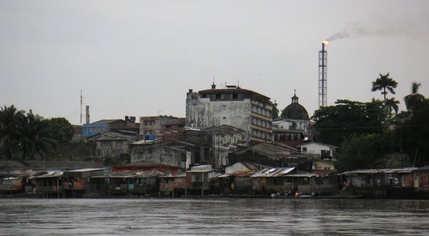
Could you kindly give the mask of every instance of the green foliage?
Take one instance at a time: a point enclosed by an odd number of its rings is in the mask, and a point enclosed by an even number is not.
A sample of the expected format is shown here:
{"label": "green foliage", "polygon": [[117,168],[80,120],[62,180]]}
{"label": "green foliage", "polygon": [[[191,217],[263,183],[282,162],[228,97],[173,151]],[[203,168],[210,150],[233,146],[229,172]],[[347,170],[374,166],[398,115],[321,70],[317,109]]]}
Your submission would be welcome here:
{"label": "green foliage", "polygon": [[48,120],[49,124],[50,131],[54,139],[59,143],[65,143],[69,142],[72,138],[74,134],[74,130],[72,125],[71,124],[67,119],[63,118],[53,118]]}
{"label": "green foliage", "polygon": [[88,144],[86,143],[81,142],[80,144],[79,142],[78,149],[78,153],[83,155],[85,156],[89,156],[90,154],[90,148]]}
{"label": "green foliage", "polygon": [[386,107],[389,112],[388,114],[390,117],[393,111],[395,115],[398,113],[399,108],[399,104],[400,102],[393,97],[392,98],[386,99],[385,104]]}
{"label": "green foliage", "polygon": [[11,159],[17,157],[16,148],[17,150],[17,144],[16,140],[17,136],[17,131],[16,127],[18,127],[20,122],[25,116],[23,111],[19,111],[13,105],[9,107],[5,106],[1,108],[0,113],[0,144],[2,156],[6,157],[6,159]]}
{"label": "green foliage", "polygon": [[398,153],[395,153],[387,155],[387,161],[385,167],[386,168],[397,168],[410,167],[414,165],[410,162],[410,158],[404,154]]}
{"label": "green foliage", "polygon": [[388,91],[393,94],[395,94],[394,88],[396,88],[398,83],[393,79],[391,78],[389,78],[389,73],[382,75],[380,72],[380,77],[378,78],[373,82],[372,83],[372,92],[379,90],[383,91],[380,93],[383,95],[384,99],[385,102],[386,100],[386,96],[388,92],[386,91]]}
{"label": "green foliage", "polygon": [[34,159],[37,157],[43,158],[47,155],[53,153],[56,142],[52,137],[52,134],[49,129],[49,123],[45,120],[32,114],[28,114],[22,119],[20,119],[20,123],[16,129],[16,133],[15,142],[18,146],[18,151],[20,155],[21,159],[25,160],[30,159]]}
{"label": "green foliage", "polygon": [[103,158],[103,164],[106,166],[112,166],[119,165],[120,163],[120,159],[115,157],[113,157],[107,154]]}
{"label": "green foliage", "polygon": [[7,159],[23,159],[21,160],[48,158],[51,153],[52,155],[58,142],[65,142],[69,140],[73,134],[73,129],[69,122],[63,118],[56,118],[49,120],[45,120],[40,115],[27,114],[23,111],[18,111],[13,105],[9,107],[5,106],[0,109],[0,140],[2,149],[0,151],[1,157],[5,157]]}
{"label": "green foliage", "polygon": [[421,85],[420,83],[414,82],[412,84],[412,93],[404,97],[405,104],[408,111],[412,112],[417,110],[420,109],[423,104],[425,100],[425,97],[422,95],[418,93],[418,90]]}
{"label": "green foliage", "polygon": [[364,134],[362,135],[352,134],[348,139],[341,143],[339,151],[336,155],[341,171],[359,169],[384,168],[387,160],[387,153],[391,150],[393,140],[391,135],[377,134]]}
{"label": "green foliage", "polygon": [[320,142],[337,146],[341,143],[348,137],[354,134],[358,135],[371,134],[378,134],[383,133],[384,128],[383,127],[385,119],[385,115],[382,102],[378,100],[374,100],[366,103],[346,100],[338,100],[335,106],[322,107],[314,113],[312,119],[316,121],[314,127],[316,131],[318,141]]}
{"label": "green foliage", "polygon": [[272,119],[274,120],[278,118],[279,118],[279,111],[277,107],[278,105],[275,100],[273,104],[272,102]]}
{"label": "green foliage", "polygon": [[75,161],[80,162],[84,161],[86,159],[84,157],[74,156],[71,158],[71,161]]}
{"label": "green foliage", "polygon": [[429,100],[425,99],[423,103],[421,104],[419,109],[416,110],[411,113],[407,112],[403,112],[397,116],[402,118],[398,119],[395,124],[396,129],[395,130],[396,138],[398,145],[403,147],[404,154],[410,158],[410,162],[416,167],[427,165],[429,164],[429,140],[427,136],[429,133]]}

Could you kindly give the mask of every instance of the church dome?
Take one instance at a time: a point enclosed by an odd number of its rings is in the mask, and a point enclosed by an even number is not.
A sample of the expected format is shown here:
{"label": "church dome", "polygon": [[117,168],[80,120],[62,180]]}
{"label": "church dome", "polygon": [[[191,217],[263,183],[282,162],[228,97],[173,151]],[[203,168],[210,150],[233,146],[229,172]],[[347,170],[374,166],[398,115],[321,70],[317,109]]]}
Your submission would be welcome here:
{"label": "church dome", "polygon": [[282,112],[281,114],[281,118],[289,119],[304,120],[308,120],[309,118],[309,116],[307,110],[298,102],[298,98],[295,93],[293,97],[292,98],[292,103],[285,108]]}

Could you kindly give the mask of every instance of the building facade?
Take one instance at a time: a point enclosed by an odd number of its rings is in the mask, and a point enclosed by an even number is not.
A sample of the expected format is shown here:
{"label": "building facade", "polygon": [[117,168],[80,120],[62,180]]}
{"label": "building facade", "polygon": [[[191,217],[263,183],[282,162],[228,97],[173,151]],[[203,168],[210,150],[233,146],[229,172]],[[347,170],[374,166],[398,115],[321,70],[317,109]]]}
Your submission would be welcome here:
{"label": "building facade", "polygon": [[211,89],[194,92],[191,88],[187,94],[186,103],[186,119],[185,126],[189,128],[200,129],[215,126],[228,125],[233,126],[246,131],[250,143],[261,143],[263,142],[272,143],[272,105],[270,98],[250,90],[243,89],[238,86],[228,86],[222,89],[217,89],[214,83]]}
{"label": "building facade", "polygon": [[119,119],[105,119],[94,122],[90,124],[84,124],[83,127],[83,134],[85,138],[95,135],[101,132],[123,130],[138,132],[139,130],[139,124],[135,122],[135,117],[131,116],[132,117],[126,116],[125,115],[125,120]]}
{"label": "building facade", "polygon": [[171,116],[165,116],[159,115],[161,116],[144,116],[140,117],[140,123],[139,132],[141,136],[144,140],[154,140],[158,138],[163,137],[164,141],[172,141],[177,140],[176,134],[184,132],[184,128],[185,122],[184,118],[180,118]]}

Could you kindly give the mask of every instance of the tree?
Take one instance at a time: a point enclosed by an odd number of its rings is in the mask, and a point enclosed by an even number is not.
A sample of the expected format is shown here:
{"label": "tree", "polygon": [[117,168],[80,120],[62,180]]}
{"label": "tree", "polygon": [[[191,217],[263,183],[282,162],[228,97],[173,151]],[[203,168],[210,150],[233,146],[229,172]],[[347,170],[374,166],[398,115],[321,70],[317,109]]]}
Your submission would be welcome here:
{"label": "tree", "polygon": [[339,149],[340,151],[336,153],[336,157],[338,160],[339,167],[341,171],[344,171],[356,169],[363,169],[384,168],[387,160],[387,154],[391,152],[392,143],[393,139],[390,135],[380,134],[367,134],[359,135],[353,134],[346,139],[346,140],[342,142]]}
{"label": "tree", "polygon": [[390,112],[391,115],[392,111],[396,112],[395,113],[395,115],[397,115],[399,108],[398,104],[401,103],[393,97],[391,98],[387,99],[386,98],[385,105]]}
{"label": "tree", "polygon": [[380,77],[376,79],[376,80],[372,82],[372,92],[379,90],[383,91],[380,93],[382,94],[384,98],[384,102],[386,103],[386,96],[388,92],[386,91],[388,91],[393,94],[395,94],[394,88],[396,88],[398,83],[393,79],[391,78],[389,78],[389,73],[383,75],[380,73],[379,72]]}
{"label": "tree", "polygon": [[279,111],[277,107],[278,105],[275,100],[273,104],[272,102],[272,119],[274,120],[278,118],[279,118]]}
{"label": "tree", "polygon": [[17,137],[16,128],[21,121],[25,116],[23,111],[18,111],[14,104],[9,107],[5,106],[1,108],[0,113],[0,147],[4,150],[2,150],[4,154],[7,159],[12,159],[16,153],[15,152],[16,146],[17,148],[16,137]]}
{"label": "tree", "polygon": [[111,156],[108,154],[106,154],[103,159],[103,164],[106,166],[111,166],[120,165],[120,161],[119,158]]}
{"label": "tree", "polygon": [[414,82],[412,84],[412,93],[404,97],[405,104],[408,111],[413,112],[419,109],[423,103],[425,99],[426,98],[422,95],[418,93],[418,90],[421,85],[420,83]]}
{"label": "tree", "polygon": [[429,99],[425,99],[418,109],[414,111],[412,117],[405,111],[404,114],[400,114],[400,117],[404,117],[402,122],[397,125],[396,134],[396,138],[399,146],[403,147],[404,156],[411,158],[409,160],[414,166],[421,167],[419,166],[429,165],[429,139],[426,137],[429,132]]}
{"label": "tree", "polygon": [[383,133],[384,129],[383,124],[385,120],[385,114],[383,105],[381,101],[375,100],[365,103],[346,100],[337,100],[336,105],[332,106],[321,107],[320,109],[316,110],[312,118],[315,122],[314,127],[318,141],[328,144],[338,146],[351,134],[361,135],[366,134],[376,134]]}
{"label": "tree", "polygon": [[21,120],[21,124],[17,128],[19,152],[20,156],[22,160],[33,159],[40,157],[45,158],[46,155],[53,153],[56,142],[52,137],[49,127],[49,122],[40,117],[36,117],[36,116],[32,114],[28,114],[25,118]]}
{"label": "tree", "polygon": [[59,143],[65,143],[69,142],[72,138],[74,134],[74,130],[72,125],[71,124],[67,119],[63,118],[52,118],[48,120],[47,120],[49,124],[49,130],[52,135],[53,139],[54,139]]}

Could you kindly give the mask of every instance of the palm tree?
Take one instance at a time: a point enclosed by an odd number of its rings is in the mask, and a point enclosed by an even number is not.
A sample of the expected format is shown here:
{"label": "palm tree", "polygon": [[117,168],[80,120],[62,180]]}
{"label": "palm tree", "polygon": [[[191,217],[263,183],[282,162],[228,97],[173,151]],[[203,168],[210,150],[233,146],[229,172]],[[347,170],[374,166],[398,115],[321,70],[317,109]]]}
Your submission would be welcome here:
{"label": "palm tree", "polygon": [[414,82],[412,84],[412,93],[404,97],[405,104],[408,111],[413,112],[414,112],[420,108],[420,107],[423,103],[425,99],[426,98],[422,95],[418,93],[418,90],[421,85],[420,83]]}
{"label": "palm tree", "polygon": [[19,140],[18,140],[20,151],[21,157],[23,160],[30,159],[35,159],[37,154],[39,158],[40,157],[44,158],[46,154],[49,154],[53,152],[53,148],[56,142],[52,137],[52,135],[49,130],[49,122],[39,117],[36,117],[32,114],[27,114],[27,118],[23,119],[18,132],[19,136]]}
{"label": "palm tree", "polygon": [[393,94],[395,94],[394,88],[396,88],[398,83],[393,79],[391,78],[389,78],[389,73],[385,74],[387,75],[381,75],[383,74],[379,73],[380,77],[375,80],[377,81],[373,81],[372,84],[372,92],[379,90],[383,91],[381,93],[384,97],[384,101],[386,106],[386,96],[388,92],[386,91],[388,91]]}
{"label": "palm tree", "polygon": [[385,104],[385,105],[390,111],[391,114],[392,110],[396,113],[394,114],[397,115],[399,107],[398,105],[400,102],[393,97],[389,99],[386,99]]}
{"label": "palm tree", "polygon": [[1,107],[0,114],[0,146],[4,153],[7,159],[12,159],[15,153],[17,137],[17,128],[20,122],[25,116],[22,111],[18,111],[14,104],[9,107],[5,106]]}

